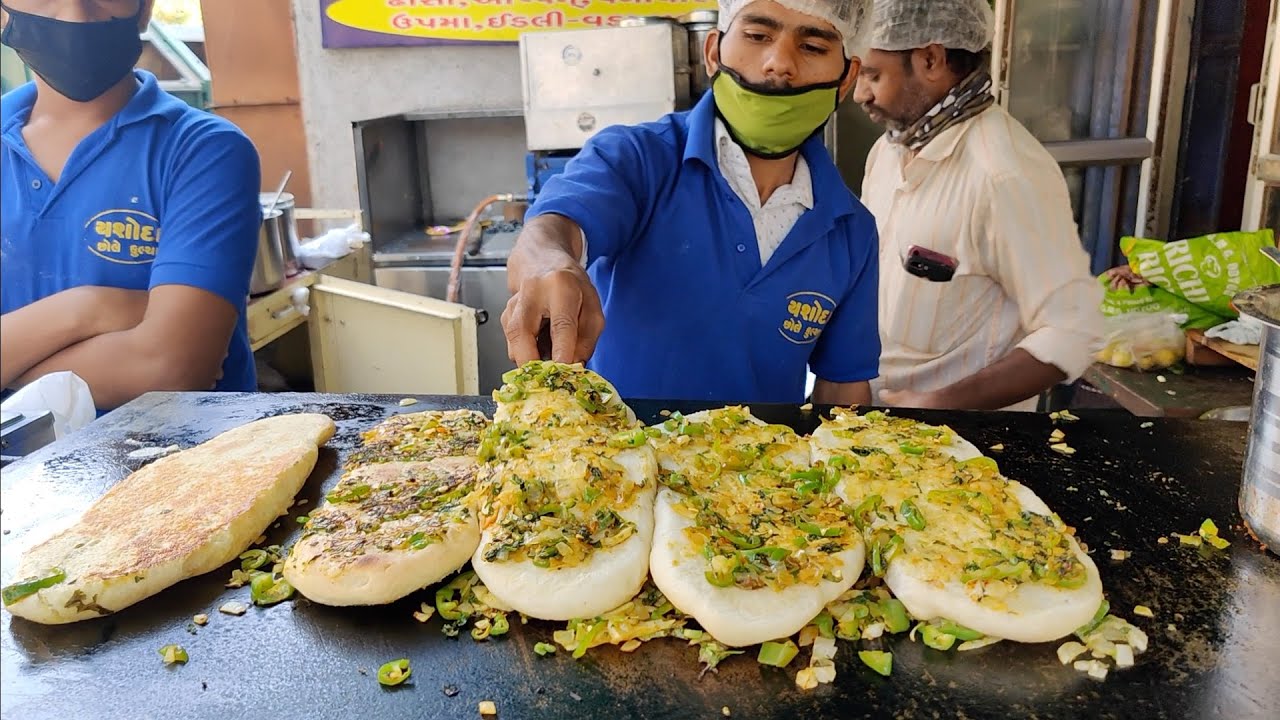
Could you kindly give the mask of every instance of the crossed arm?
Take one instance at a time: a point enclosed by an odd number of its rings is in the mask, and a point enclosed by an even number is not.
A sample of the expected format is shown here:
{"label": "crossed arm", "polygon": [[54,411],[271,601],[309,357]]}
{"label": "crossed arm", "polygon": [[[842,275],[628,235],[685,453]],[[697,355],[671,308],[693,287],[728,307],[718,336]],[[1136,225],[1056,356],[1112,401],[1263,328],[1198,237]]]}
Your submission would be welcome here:
{"label": "crossed arm", "polygon": [[69,289],[0,316],[0,380],[5,388],[21,387],[44,375],[64,370],[73,372],[86,381],[99,409],[113,408],[151,390],[207,390],[216,383],[237,319],[237,309],[217,294],[183,285],[162,285],[148,291],[86,286]]}

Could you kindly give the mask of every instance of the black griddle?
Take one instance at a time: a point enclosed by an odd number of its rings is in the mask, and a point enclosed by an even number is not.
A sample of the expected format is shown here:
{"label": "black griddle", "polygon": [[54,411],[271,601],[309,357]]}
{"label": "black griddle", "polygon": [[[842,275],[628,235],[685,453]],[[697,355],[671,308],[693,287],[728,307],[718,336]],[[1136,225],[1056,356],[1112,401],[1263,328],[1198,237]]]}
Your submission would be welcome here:
{"label": "black griddle", "polygon": [[[122,718],[478,718],[477,703],[494,700],[501,718],[718,718],[727,706],[733,718],[986,717],[1087,718],[1280,718],[1280,560],[1245,537],[1236,505],[1245,439],[1243,424],[1141,419],[1102,411],[1061,426],[1078,454],[1066,458],[1047,449],[1052,422],[1043,414],[899,412],[950,426],[982,448],[1004,444],[997,456],[1005,473],[1032,487],[1091,547],[1113,609],[1149,632],[1151,646],[1132,669],[1113,672],[1101,683],[1058,663],[1054,643],[1030,646],[1005,642],[967,653],[940,653],[896,635],[885,644],[894,652],[894,674],[884,679],[858,662],[855,644],[840,643],[836,682],[804,693],[792,681],[808,652],[783,671],[759,665],[750,651],[700,678],[695,648],[670,638],[648,643],[632,655],[601,647],[576,662],[564,652],[541,659],[531,649],[564,625],[532,621],[502,638],[481,642],[443,637],[438,618],[421,625],[410,614],[433,594],[425,590],[389,607],[339,609],[296,600],[234,617],[216,612],[223,601],[248,600],[249,588],[224,589],[232,566],[182,583],[114,615],[66,626],[40,626],[0,613],[0,716],[17,720]],[[462,407],[493,411],[486,398],[422,397],[417,405],[400,407],[400,396],[288,394],[149,394],[106,416],[84,430],[2,470],[2,580],[11,582],[20,550],[74,515],[141,463],[126,458],[139,444],[188,447],[252,419],[288,412],[326,412],[339,426],[300,496],[310,500],[269,531],[269,543],[289,544],[299,532],[293,518],[316,506],[361,430],[394,413]],[[1224,553],[1156,543],[1157,536],[1194,532],[1210,516],[1233,545]],[[755,413],[805,432],[816,426],[819,415],[792,407],[761,406]],[[403,656],[412,660],[413,678],[403,687],[383,689],[374,678],[380,664]],[[663,408],[690,412],[708,405],[633,402],[642,420],[655,421]],[[181,643],[191,655],[186,666],[165,667],[156,650],[169,643]],[[195,613],[209,614],[208,626],[189,632]],[[1133,616],[1136,603],[1153,608],[1155,620]],[[1124,563],[1109,560],[1112,548],[1133,551]]]}

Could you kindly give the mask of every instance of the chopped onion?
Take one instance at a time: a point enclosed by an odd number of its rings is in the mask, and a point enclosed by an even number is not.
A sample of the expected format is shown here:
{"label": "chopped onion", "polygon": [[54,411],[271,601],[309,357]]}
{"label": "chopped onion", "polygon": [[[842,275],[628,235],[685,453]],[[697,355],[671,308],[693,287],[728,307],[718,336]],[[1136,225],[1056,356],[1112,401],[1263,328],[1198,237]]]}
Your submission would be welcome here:
{"label": "chopped onion", "polygon": [[1065,665],[1071,662],[1080,655],[1085,652],[1087,648],[1082,644],[1074,641],[1070,641],[1060,646],[1057,651],[1057,656],[1061,663]]}
{"label": "chopped onion", "polygon": [[801,630],[798,640],[798,646],[803,647],[808,646],[814,643],[815,638],[819,638],[820,629],[813,625],[808,625]]}
{"label": "chopped onion", "polygon": [[817,637],[813,642],[813,648],[812,652],[813,658],[829,660],[835,657],[836,653],[836,643],[834,638]]}
{"label": "chopped onion", "polygon": [[1093,665],[1088,671],[1089,676],[1099,680],[1104,680],[1108,673],[1108,667],[1103,663],[1095,661]]}
{"label": "chopped onion", "polygon": [[1128,668],[1134,666],[1134,657],[1133,652],[1130,646],[1126,644],[1120,644],[1116,646],[1115,659],[1116,668]]}
{"label": "chopped onion", "polygon": [[836,676],[836,670],[833,664],[828,666],[817,666],[812,668],[813,674],[818,683],[829,683],[833,682]]}
{"label": "chopped onion", "polygon": [[1090,636],[1087,646],[1095,658],[1110,657],[1114,656],[1115,643],[1103,637],[1095,636]]}
{"label": "chopped onion", "polygon": [[799,671],[796,676],[795,680],[796,686],[803,690],[809,690],[817,687],[818,683],[815,671],[811,668],[806,668]]}
{"label": "chopped onion", "polygon": [[1135,627],[1130,629],[1128,636],[1128,642],[1137,653],[1145,652],[1148,646],[1148,637],[1146,633],[1138,628]]}
{"label": "chopped onion", "polygon": [[876,639],[882,636],[885,630],[885,624],[882,622],[878,622],[867,626],[862,633],[862,639]]}

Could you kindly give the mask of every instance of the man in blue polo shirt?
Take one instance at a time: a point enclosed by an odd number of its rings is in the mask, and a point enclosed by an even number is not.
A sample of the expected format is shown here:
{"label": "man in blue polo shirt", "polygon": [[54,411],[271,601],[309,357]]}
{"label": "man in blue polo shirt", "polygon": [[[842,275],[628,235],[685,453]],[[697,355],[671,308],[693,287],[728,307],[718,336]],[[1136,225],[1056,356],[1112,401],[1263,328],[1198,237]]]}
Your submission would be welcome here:
{"label": "man in blue polo shirt", "polygon": [[142,51],[138,32],[148,24],[152,0],[3,0],[3,42],[15,50],[38,78],[0,98],[0,382],[9,390],[53,371],[72,371],[88,383],[98,410],[113,408],[151,390],[255,390],[257,385],[244,315],[260,220],[258,156],[250,141],[229,122],[190,107],[160,89],[153,75],[133,69]]}
{"label": "man in blue polo shirt", "polygon": [[802,402],[809,367],[817,377],[812,399],[827,404],[869,403],[868,381],[877,377],[879,346],[877,323],[878,241],[873,217],[847,189],[822,142],[820,129],[852,88],[857,74],[856,38],[869,13],[870,0],[720,0],[719,31],[708,38],[704,51],[713,87],[692,110],[636,127],[610,127],[599,132],[538,197],[510,260],[508,278],[513,295],[502,317],[511,356],[518,364],[539,357],[539,332],[549,323],[552,359],[564,362],[587,361],[628,397],[746,402]]}

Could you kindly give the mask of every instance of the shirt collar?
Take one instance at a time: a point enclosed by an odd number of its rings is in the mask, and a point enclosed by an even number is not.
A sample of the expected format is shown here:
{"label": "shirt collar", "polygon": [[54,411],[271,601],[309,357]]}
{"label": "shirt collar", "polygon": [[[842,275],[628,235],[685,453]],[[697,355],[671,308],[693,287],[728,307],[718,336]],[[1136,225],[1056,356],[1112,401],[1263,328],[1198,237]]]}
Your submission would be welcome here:
{"label": "shirt collar", "polygon": [[713,170],[717,169],[717,158],[715,148],[715,132],[714,127],[717,116],[712,92],[708,90],[687,114],[687,133],[683,161],[698,160]]}
{"label": "shirt collar", "polygon": [[[182,112],[186,106],[183,102],[162,90],[153,74],[144,70],[134,70],[134,76],[140,82],[137,91],[111,121],[117,128],[122,127],[157,116],[174,117]],[[5,118],[0,133],[7,135],[22,128],[28,120],[37,96],[36,86],[32,81],[5,95],[5,104],[11,106],[5,108]]]}
{"label": "shirt collar", "polygon": [[[810,197],[813,210],[834,218],[855,213],[854,198],[826,149],[821,134],[817,134],[802,144],[800,152],[806,163],[810,179]],[[714,173],[720,174],[716,152],[715,129],[716,113],[712,91],[708,91],[687,114],[687,130],[683,160],[699,160]]]}
{"label": "shirt collar", "polygon": [[[758,194],[745,152],[730,136],[722,120],[717,118],[714,124],[715,131],[714,135],[718,166],[730,185],[749,206],[760,209]],[[812,209],[814,205],[812,181],[807,161],[801,155],[797,160],[793,176],[790,182],[778,188],[770,198],[768,203],[779,204],[798,204],[807,209]]]}

